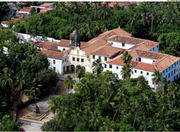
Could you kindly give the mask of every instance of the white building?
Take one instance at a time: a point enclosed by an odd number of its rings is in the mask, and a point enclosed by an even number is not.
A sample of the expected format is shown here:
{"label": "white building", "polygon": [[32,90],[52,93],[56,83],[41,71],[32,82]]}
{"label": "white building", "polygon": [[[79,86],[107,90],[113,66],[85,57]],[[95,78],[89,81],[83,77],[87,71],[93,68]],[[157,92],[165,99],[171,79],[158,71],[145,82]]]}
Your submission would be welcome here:
{"label": "white building", "polygon": [[49,65],[50,63],[49,68],[54,70],[55,71],[59,74],[64,74],[62,73],[66,72],[67,69],[66,69],[68,65],[67,59],[68,51],[58,52],[59,51],[45,50],[41,50],[41,53],[46,55],[48,57],[49,63]]}
{"label": "white building", "polygon": [[[179,78],[179,68],[180,58],[173,56],[165,54],[159,53],[159,43],[154,41],[136,38],[132,37],[129,33],[119,28],[118,28],[105,32],[87,42],[81,42],[77,43],[67,40],[62,39],[59,43],[52,42],[46,43],[48,42],[39,43],[39,48],[46,51],[42,51],[47,55],[50,62],[50,67],[54,69],[59,73],[62,74],[66,71],[74,71],[76,66],[79,65],[84,66],[87,72],[93,72],[93,62],[98,59],[100,59],[104,67],[104,71],[108,70],[113,72],[117,74],[120,79],[123,79],[121,74],[122,68],[125,64],[123,62],[121,58],[124,51],[128,51],[132,57],[131,66],[132,67],[131,78],[136,78],[142,75],[148,82],[150,86],[155,91],[156,84],[152,83],[153,74],[156,70],[160,72],[162,76],[167,78],[167,81],[173,81]],[[48,54],[49,50],[54,50],[53,52]],[[76,36],[76,41],[78,40],[78,36]],[[58,55],[51,55],[56,54]]]}

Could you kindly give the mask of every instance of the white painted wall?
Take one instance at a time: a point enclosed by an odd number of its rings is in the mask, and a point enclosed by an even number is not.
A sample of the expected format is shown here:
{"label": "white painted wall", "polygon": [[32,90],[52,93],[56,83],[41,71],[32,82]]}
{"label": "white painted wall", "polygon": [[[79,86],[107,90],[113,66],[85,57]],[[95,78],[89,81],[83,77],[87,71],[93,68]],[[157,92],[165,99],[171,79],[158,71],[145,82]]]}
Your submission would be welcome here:
{"label": "white painted wall", "polygon": [[53,42],[60,42],[60,40],[57,40],[53,38],[47,37],[48,38],[44,38],[41,36],[36,36],[34,37],[28,34],[19,33],[15,32],[16,37],[19,38],[21,43],[28,42],[42,42],[46,41]]}
{"label": "white painted wall", "polygon": [[[50,62],[49,68],[52,69],[53,69],[54,66],[56,68],[55,71],[56,72],[60,74],[63,74],[63,65],[62,60],[58,59],[50,58],[48,56],[49,64]],[[55,64],[54,65],[53,60],[55,60]]]}
{"label": "white painted wall", "polygon": [[1,23],[2,26],[6,28],[9,26],[6,24]]}
{"label": "white painted wall", "polygon": [[70,48],[68,47],[58,46],[58,48],[57,46],[58,50],[62,51],[67,50]]}
{"label": "white painted wall", "polygon": [[152,59],[143,57],[139,57],[135,59],[135,61],[139,61],[139,58],[141,58],[141,61],[140,62],[151,64],[154,63],[152,62],[156,60],[154,59]]}
{"label": "white painted wall", "polygon": [[29,16],[30,12],[22,11],[18,11],[19,14],[28,14]]}
{"label": "white painted wall", "polygon": [[122,46],[122,42],[109,41],[108,39],[108,43],[112,44],[111,45],[111,46],[124,49],[129,49],[133,47],[134,45],[135,44],[130,44],[126,43],[124,44],[126,45]]}

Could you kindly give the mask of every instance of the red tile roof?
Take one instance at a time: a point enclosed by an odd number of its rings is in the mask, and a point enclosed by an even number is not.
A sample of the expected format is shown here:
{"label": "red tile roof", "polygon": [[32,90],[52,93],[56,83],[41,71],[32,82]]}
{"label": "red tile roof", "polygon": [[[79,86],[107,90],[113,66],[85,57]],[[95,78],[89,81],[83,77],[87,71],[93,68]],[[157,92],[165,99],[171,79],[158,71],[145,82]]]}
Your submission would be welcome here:
{"label": "red tile roof", "polygon": [[125,51],[123,49],[110,46],[111,45],[106,45],[101,48],[97,50],[96,50],[90,54],[105,56],[106,57],[111,57],[116,54],[118,53],[122,53]]}
{"label": "red tile roof", "polygon": [[64,52],[55,51],[49,50],[41,50],[41,53],[46,55],[48,58],[52,58],[59,59],[61,60],[66,52],[62,51]]}
{"label": "red tile roof", "polygon": [[20,9],[20,11],[26,12],[30,12],[31,11],[31,7],[22,7],[24,8]]}
{"label": "red tile roof", "polygon": [[8,24],[8,21],[3,21],[0,23],[4,24]]}
{"label": "red tile roof", "polygon": [[60,46],[65,47],[69,47],[70,45],[70,44],[69,40],[63,39],[61,39],[59,45]]}
{"label": "red tile roof", "polygon": [[41,7],[45,7],[53,5],[53,3],[44,3],[39,6]]}
{"label": "red tile roof", "polygon": [[41,8],[40,11],[40,13],[44,13],[48,11],[53,10],[53,8]]}
{"label": "red tile roof", "polygon": [[[173,56],[165,54],[158,53],[145,51],[135,50],[130,50],[129,52],[133,58],[132,59],[131,66],[137,69],[141,69],[146,71],[150,71],[155,72],[153,71],[157,70],[161,72],[179,60],[180,60],[180,58],[178,57]],[[107,63],[118,65],[124,66],[125,65],[121,58],[122,54],[114,58],[109,60]],[[155,60],[156,61],[151,64],[146,63],[142,62],[134,61],[135,57],[136,58],[138,57],[142,57],[146,58],[155,59]]]}
{"label": "red tile roof", "polygon": [[45,41],[47,42],[42,42],[38,43],[38,45],[37,46],[43,49],[50,50],[54,50],[54,51],[58,50],[57,47],[58,45],[59,47],[59,43],[55,42],[51,42]]}

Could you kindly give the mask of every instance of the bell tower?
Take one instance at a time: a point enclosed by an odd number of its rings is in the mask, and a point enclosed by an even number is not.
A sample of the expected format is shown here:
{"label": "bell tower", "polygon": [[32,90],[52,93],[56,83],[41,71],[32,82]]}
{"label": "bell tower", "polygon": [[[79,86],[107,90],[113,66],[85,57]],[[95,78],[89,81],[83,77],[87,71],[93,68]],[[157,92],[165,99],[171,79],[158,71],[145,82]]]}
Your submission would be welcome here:
{"label": "bell tower", "polygon": [[81,39],[80,35],[77,30],[78,29],[75,29],[70,36],[70,49],[74,49],[75,47],[79,47],[80,49],[80,39]]}

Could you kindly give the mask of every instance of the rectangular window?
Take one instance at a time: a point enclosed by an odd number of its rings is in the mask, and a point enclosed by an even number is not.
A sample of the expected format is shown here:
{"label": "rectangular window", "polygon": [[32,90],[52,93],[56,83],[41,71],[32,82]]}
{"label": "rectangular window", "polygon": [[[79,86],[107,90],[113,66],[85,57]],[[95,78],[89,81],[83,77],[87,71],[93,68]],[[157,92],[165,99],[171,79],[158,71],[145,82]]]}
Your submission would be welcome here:
{"label": "rectangular window", "polygon": [[107,57],[105,57],[104,60],[107,61]]}
{"label": "rectangular window", "polygon": [[126,46],[125,45],[125,43],[122,43],[122,47]]}
{"label": "rectangular window", "polygon": [[56,67],[53,67],[53,70],[56,71]]}
{"label": "rectangular window", "polygon": [[141,58],[139,58],[139,62],[141,62]]}
{"label": "rectangular window", "polygon": [[78,63],[79,62],[79,58],[77,58]]}
{"label": "rectangular window", "polygon": [[118,67],[117,65],[116,69],[120,68]]}
{"label": "rectangular window", "polygon": [[169,69],[166,69],[166,73],[167,71]]}
{"label": "rectangular window", "polygon": [[147,75],[149,75],[149,72],[147,72]]}
{"label": "rectangular window", "polygon": [[73,56],[72,60],[75,61],[75,58]]}
{"label": "rectangular window", "polygon": [[137,70],[133,71],[136,73],[137,73]]}
{"label": "rectangular window", "polygon": [[112,65],[110,63],[109,68],[112,68]]}
{"label": "rectangular window", "polygon": [[53,60],[53,64],[55,64],[55,60]]}
{"label": "rectangular window", "polygon": [[107,67],[105,63],[104,66],[105,69]]}
{"label": "rectangular window", "polygon": [[168,79],[170,76],[170,72],[168,75]]}
{"label": "rectangular window", "polygon": [[170,72],[170,68],[169,66],[169,70]]}
{"label": "rectangular window", "polygon": [[81,62],[84,62],[84,59],[81,59]]}
{"label": "rectangular window", "polygon": [[100,61],[101,60],[101,56],[99,56]]}
{"label": "rectangular window", "polygon": [[143,71],[139,72],[142,74],[143,74]]}
{"label": "rectangular window", "polygon": [[95,55],[93,55],[93,59],[95,59]]}

